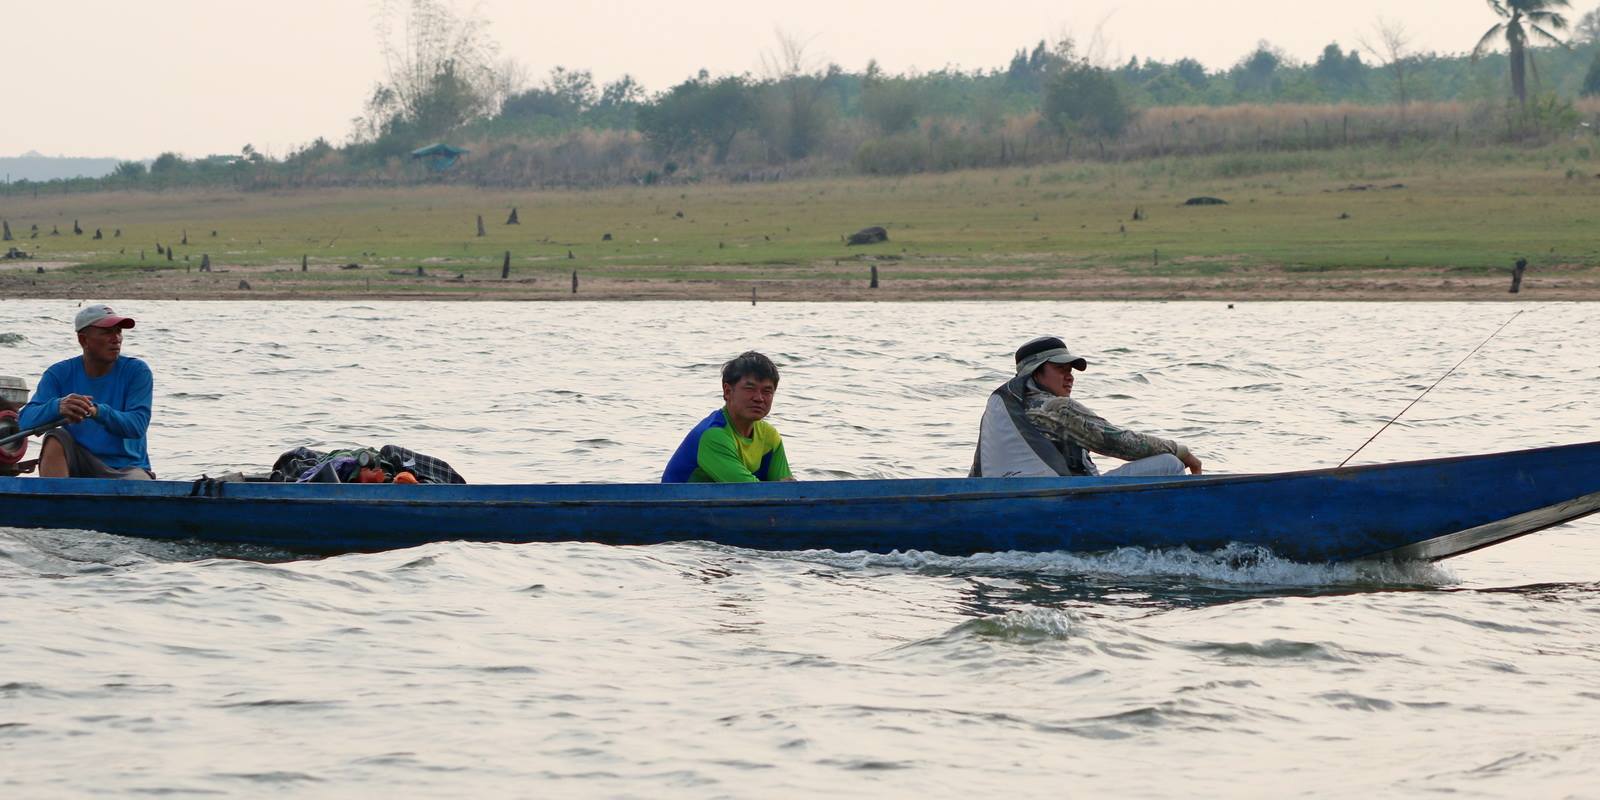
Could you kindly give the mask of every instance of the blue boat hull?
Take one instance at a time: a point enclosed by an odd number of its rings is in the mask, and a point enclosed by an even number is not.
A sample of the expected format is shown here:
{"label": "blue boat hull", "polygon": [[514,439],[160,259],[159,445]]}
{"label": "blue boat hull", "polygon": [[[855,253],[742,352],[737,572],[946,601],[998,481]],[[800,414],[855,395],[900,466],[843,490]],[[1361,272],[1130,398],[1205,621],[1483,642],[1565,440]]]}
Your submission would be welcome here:
{"label": "blue boat hull", "polygon": [[950,555],[1011,551],[1103,551],[1121,547],[1215,549],[1235,542],[1264,547],[1285,558],[1312,563],[1365,558],[1439,560],[1600,511],[1600,442],[1495,454],[1290,473],[1164,478],[910,479],[722,485],[687,484],[391,485],[148,482],[0,478],[0,527],[89,529],[126,536],[255,545],[320,554],[387,550],[449,540],[512,542],[585,541],[624,546],[699,540],[760,550],[927,551]]}

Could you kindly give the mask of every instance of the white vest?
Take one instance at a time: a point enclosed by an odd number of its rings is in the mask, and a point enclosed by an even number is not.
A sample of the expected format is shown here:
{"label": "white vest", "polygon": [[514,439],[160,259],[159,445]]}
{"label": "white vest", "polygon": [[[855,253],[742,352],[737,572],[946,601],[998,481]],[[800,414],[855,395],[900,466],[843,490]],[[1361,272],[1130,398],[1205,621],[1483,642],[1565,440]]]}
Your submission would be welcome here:
{"label": "white vest", "polygon": [[1080,475],[1097,475],[1098,471],[1086,451],[1075,443],[1068,441],[1059,448],[1036,429],[1026,417],[1025,394],[1029,376],[1019,376],[997,388],[989,397],[980,425],[979,440],[969,477],[1050,477]]}

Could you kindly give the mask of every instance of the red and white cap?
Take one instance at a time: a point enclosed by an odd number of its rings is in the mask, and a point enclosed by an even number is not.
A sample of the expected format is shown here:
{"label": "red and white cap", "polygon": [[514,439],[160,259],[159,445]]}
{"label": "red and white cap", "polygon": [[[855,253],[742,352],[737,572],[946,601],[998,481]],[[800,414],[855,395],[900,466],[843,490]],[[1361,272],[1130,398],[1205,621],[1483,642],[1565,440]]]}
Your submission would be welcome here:
{"label": "red and white cap", "polygon": [[125,329],[134,327],[136,323],[134,319],[117,315],[110,306],[103,304],[93,304],[85,307],[78,312],[74,322],[75,330],[79,332],[88,327],[101,327],[105,328],[116,327]]}

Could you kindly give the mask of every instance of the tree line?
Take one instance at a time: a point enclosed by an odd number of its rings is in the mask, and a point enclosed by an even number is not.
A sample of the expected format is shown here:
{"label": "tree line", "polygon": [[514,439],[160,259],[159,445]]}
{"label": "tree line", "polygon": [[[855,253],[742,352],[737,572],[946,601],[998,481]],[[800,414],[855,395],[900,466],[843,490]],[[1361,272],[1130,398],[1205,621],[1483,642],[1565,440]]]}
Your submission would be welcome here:
{"label": "tree line", "polygon": [[[1501,18],[1466,54],[1417,53],[1404,26],[1379,19],[1357,43],[1330,42],[1313,61],[1299,62],[1265,40],[1226,69],[1210,70],[1192,58],[1111,62],[1067,39],[1019,48],[1007,63],[986,69],[889,74],[874,61],[858,72],[812,61],[802,42],[780,34],[758,73],[712,75],[706,70],[651,95],[629,75],[603,84],[589,70],[559,66],[534,83],[513,62],[503,61],[483,19],[455,14],[444,0],[388,0],[377,34],[387,66],[343,147],[321,139],[275,160],[246,145],[241,154],[189,160],[167,152],[149,166],[125,161],[105,182],[124,185],[236,184],[241,186],[464,178],[497,183],[490,171],[501,167],[504,181],[590,185],[683,179],[689,173],[746,177],[792,170],[891,173],[1079,157],[1138,155],[1202,137],[1171,121],[1171,131],[1150,132],[1160,109],[1216,109],[1242,105],[1387,107],[1397,120],[1370,128],[1390,137],[1407,130],[1408,115],[1431,119],[1440,134],[1438,104],[1470,104],[1480,111],[1458,115],[1501,140],[1556,135],[1582,121],[1575,100],[1600,94],[1600,8],[1569,19],[1567,0],[1487,0]],[[473,152],[458,170],[434,174],[407,159],[411,150],[438,140],[467,145]],[[1327,116],[1296,112],[1303,123],[1298,142],[1311,142],[1312,115],[1330,132]],[[1316,141],[1349,144],[1349,112],[1344,113],[1340,138],[1329,133]],[[1212,133],[1206,142],[1246,140],[1246,135]],[[1256,121],[1258,146],[1265,129]]]}

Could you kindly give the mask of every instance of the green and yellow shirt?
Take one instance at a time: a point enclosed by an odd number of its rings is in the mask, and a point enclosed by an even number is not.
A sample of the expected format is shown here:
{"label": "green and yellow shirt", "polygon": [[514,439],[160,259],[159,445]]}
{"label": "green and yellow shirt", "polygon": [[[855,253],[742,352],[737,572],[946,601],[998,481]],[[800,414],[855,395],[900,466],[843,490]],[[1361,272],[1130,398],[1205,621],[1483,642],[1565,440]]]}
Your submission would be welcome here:
{"label": "green and yellow shirt", "polygon": [[747,482],[783,480],[792,477],[781,439],[775,428],[763,420],[755,421],[749,438],[739,435],[727,420],[724,409],[718,409],[703,420],[689,433],[669,461],[662,478],[662,483],[705,482]]}

